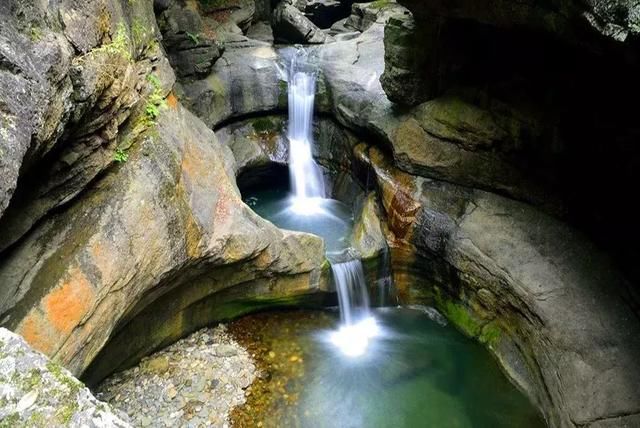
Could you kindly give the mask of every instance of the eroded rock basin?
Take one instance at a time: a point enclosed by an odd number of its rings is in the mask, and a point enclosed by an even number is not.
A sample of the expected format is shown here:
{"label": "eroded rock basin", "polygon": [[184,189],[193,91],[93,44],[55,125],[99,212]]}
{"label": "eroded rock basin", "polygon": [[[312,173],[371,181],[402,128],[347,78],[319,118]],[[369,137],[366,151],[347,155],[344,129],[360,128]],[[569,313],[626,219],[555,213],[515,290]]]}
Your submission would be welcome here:
{"label": "eroded rock basin", "polygon": [[423,306],[379,308],[374,312],[383,333],[373,341],[366,354],[357,358],[345,356],[328,340],[329,333],[339,325],[337,310],[318,311],[300,310],[264,312],[243,317],[225,326],[201,330],[142,361],[140,365],[111,377],[100,386],[98,396],[129,415],[138,426],[335,427],[508,427],[537,428],[546,426],[541,416],[525,396],[508,381],[493,358],[481,345],[459,333],[434,309]]}

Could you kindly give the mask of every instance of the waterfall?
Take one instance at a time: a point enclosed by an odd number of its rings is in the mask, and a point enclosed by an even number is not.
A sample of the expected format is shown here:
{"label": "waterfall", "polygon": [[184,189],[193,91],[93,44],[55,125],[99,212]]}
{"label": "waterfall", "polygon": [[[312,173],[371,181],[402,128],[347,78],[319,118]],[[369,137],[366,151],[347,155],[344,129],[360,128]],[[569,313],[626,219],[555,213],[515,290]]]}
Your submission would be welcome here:
{"label": "waterfall", "polygon": [[294,193],[294,209],[301,214],[307,214],[315,212],[319,200],[325,197],[324,181],[322,173],[312,156],[313,132],[313,120],[315,93],[315,72],[310,70],[303,51],[299,51],[293,58],[290,65],[288,83],[289,124],[288,128],[289,150],[289,170]]}
{"label": "waterfall", "polygon": [[335,345],[347,356],[356,357],[365,353],[370,339],[378,334],[378,327],[370,312],[369,295],[361,259],[348,250],[341,255],[342,258],[345,254],[349,259],[344,260],[335,260],[330,263],[338,296],[341,319],[341,325],[339,329],[331,333],[330,340]]}
{"label": "waterfall", "polygon": [[[288,131],[289,149],[289,169],[293,192],[293,198],[290,205],[294,215],[304,216],[308,223],[322,217],[335,217],[327,207],[330,200],[326,199],[323,175],[312,155],[313,133],[313,118],[316,82],[316,74],[307,57],[306,51],[298,49],[294,54],[289,65],[288,76],[288,97],[289,119]],[[378,328],[375,320],[370,314],[369,296],[363,268],[359,255],[355,255],[351,248],[341,253],[331,255],[331,266],[338,297],[342,323],[339,329],[331,333],[330,339],[346,356],[355,357],[364,354],[371,338],[377,334]]]}
{"label": "waterfall", "polygon": [[331,267],[338,295],[341,318],[343,325],[352,325],[356,322],[369,317],[369,298],[362,263],[358,257],[354,259],[337,263],[332,263]]}

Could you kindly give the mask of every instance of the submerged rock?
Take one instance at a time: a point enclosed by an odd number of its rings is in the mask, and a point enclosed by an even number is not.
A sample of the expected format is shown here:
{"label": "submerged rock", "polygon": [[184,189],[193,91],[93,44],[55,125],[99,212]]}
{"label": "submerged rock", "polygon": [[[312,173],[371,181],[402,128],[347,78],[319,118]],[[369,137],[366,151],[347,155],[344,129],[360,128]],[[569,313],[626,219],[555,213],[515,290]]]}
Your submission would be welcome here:
{"label": "submerged rock", "polygon": [[99,428],[122,427],[130,427],[128,416],[114,410],[107,404],[96,399],[86,387],[65,369],[29,347],[21,337],[3,328],[0,328],[0,425],[10,427],[24,426],[33,427],[62,426],[89,426]]}

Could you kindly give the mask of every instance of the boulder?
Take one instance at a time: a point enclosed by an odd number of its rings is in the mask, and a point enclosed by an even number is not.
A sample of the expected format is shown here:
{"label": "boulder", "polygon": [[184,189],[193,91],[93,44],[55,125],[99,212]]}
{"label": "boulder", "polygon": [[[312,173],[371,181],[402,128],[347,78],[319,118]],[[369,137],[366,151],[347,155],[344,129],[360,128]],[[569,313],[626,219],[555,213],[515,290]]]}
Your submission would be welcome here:
{"label": "boulder", "polygon": [[[434,74],[426,72],[436,53],[436,44],[427,42],[437,40],[438,27],[429,23],[420,23],[418,26],[410,12],[406,11],[390,18],[385,28],[384,42],[385,56],[385,71],[380,80],[383,87],[390,100],[396,103],[409,106],[416,105],[433,97],[436,93],[438,80],[434,78]],[[425,33],[430,33],[432,37],[428,37]]]}
{"label": "boulder", "polygon": [[302,12],[287,0],[282,0],[276,7],[273,12],[272,19],[272,24],[276,38],[292,43],[317,44],[321,44],[332,40],[331,38],[306,17]]}
{"label": "boulder", "polygon": [[0,420],[3,426],[24,426],[35,427],[58,426],[89,426],[99,428],[107,428],[116,427],[120,428],[131,427],[127,416],[115,410],[108,404],[97,400],[85,386],[64,368],[50,360],[40,353],[34,350],[19,336],[4,328],[0,328]]}
{"label": "boulder", "polygon": [[374,22],[385,22],[390,17],[396,14],[400,11],[406,11],[406,9],[398,5],[395,0],[380,0],[372,2],[353,2],[351,12],[344,24],[346,28],[362,32],[366,31]]}
{"label": "boulder", "polygon": [[359,215],[355,215],[356,221],[353,231],[352,243],[353,247],[359,252],[363,259],[371,259],[376,257],[387,250],[387,245],[386,238],[383,233],[380,219],[382,213],[377,200],[377,195],[374,193],[369,193],[365,198],[361,205]]}
{"label": "boulder", "polygon": [[192,7],[192,4],[184,4],[174,1],[157,16],[158,25],[163,36],[162,40],[172,66],[180,78],[203,76],[208,74],[216,60],[223,54],[223,44],[208,37],[204,31],[204,27],[202,19],[197,8]]}
{"label": "boulder", "polygon": [[287,165],[288,149],[288,141],[286,135],[286,119],[282,116],[265,116],[258,118],[235,122],[218,130],[216,135],[221,144],[229,147],[235,157],[235,175],[240,175],[249,170],[264,168],[274,163],[282,165]]}
{"label": "boulder", "polygon": [[274,42],[273,29],[268,21],[258,21],[251,26],[247,31],[246,35],[248,38],[257,40],[271,44]]}
{"label": "boulder", "polygon": [[278,62],[278,52],[270,45],[256,41],[249,43],[245,40],[231,46],[228,42],[223,59],[215,64],[211,74],[204,79],[192,81],[179,82],[176,89],[178,96],[188,109],[194,112],[211,128],[215,128],[221,123],[233,118],[253,113],[267,112],[286,109],[287,95],[287,85]]}

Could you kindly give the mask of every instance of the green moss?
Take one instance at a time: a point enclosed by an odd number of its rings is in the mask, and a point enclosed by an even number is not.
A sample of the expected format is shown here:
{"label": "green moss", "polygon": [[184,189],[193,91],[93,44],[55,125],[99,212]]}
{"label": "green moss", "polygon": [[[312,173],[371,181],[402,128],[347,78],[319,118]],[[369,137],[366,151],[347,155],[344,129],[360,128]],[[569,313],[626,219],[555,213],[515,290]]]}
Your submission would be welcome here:
{"label": "green moss", "polygon": [[463,305],[452,301],[443,296],[440,290],[436,288],[434,298],[437,307],[451,323],[468,336],[473,337],[478,337],[482,330],[483,324],[475,319],[470,313],[470,311]]}
{"label": "green moss", "polygon": [[117,28],[110,42],[94,49],[89,52],[89,55],[103,54],[120,56],[129,61],[133,60],[130,50],[130,41],[126,26],[122,23],[120,23]]}
{"label": "green moss", "polygon": [[58,382],[66,386],[69,390],[69,393],[75,401],[75,395],[80,391],[82,387],[82,383],[68,375],[64,373],[62,367],[55,363],[56,362],[49,361],[46,366],[49,371],[54,377]]}
{"label": "green moss", "polygon": [[5,417],[1,420],[0,421],[0,428],[13,428],[17,426],[19,426],[20,418],[18,414],[16,412]]}
{"label": "green moss", "polygon": [[26,376],[23,376],[19,383],[20,387],[23,391],[28,392],[40,386],[42,382],[42,378],[41,373],[39,369],[33,368],[28,372]]}
{"label": "green moss", "polygon": [[209,85],[209,86],[213,91],[215,95],[221,97],[225,96],[226,91],[223,83],[219,77],[215,74],[211,74],[211,75],[207,77],[207,81]]}
{"label": "green moss", "polygon": [[279,92],[278,105],[279,107],[283,107],[287,105],[288,103],[288,85],[286,81],[280,80],[279,83]]}
{"label": "green moss", "polygon": [[40,41],[43,37],[43,33],[42,29],[36,26],[32,26],[30,29],[29,36],[31,40],[31,41],[36,42]]}
{"label": "green moss", "polygon": [[186,34],[193,43],[197,46],[199,45],[199,35],[188,32],[186,32]]}
{"label": "green moss", "polygon": [[28,427],[45,427],[49,426],[49,422],[42,413],[36,411],[32,413],[31,414],[26,423]]}
{"label": "green moss", "polygon": [[58,421],[65,426],[69,425],[73,416],[77,411],[79,407],[78,403],[76,401],[72,401],[64,406],[57,410],[55,416]]}
{"label": "green moss", "polygon": [[276,126],[270,119],[266,118],[260,118],[252,121],[252,127],[256,133],[266,133],[276,131]]}
{"label": "green moss", "polygon": [[376,0],[369,6],[372,8],[376,9],[380,9],[384,7],[388,6],[392,3],[391,2],[390,0]]}
{"label": "green moss", "polygon": [[479,337],[480,342],[486,345],[491,348],[495,346],[499,342],[502,332],[496,322],[491,322],[483,326],[481,333]]}

